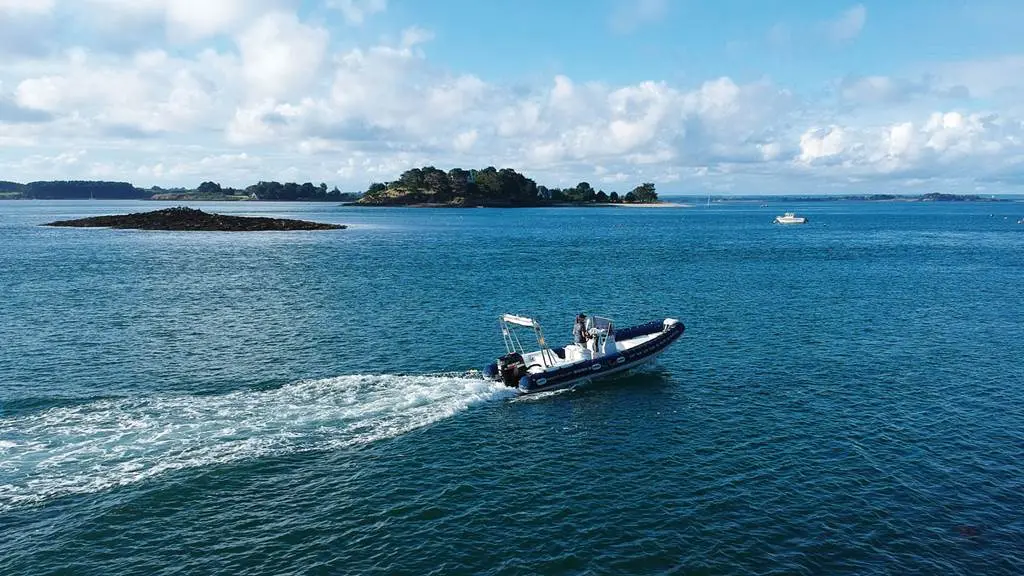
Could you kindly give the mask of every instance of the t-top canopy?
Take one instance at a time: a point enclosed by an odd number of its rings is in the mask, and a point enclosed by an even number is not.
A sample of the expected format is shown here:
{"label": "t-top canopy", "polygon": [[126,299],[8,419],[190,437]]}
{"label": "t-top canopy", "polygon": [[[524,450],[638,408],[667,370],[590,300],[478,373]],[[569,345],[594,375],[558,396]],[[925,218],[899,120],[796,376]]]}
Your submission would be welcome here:
{"label": "t-top canopy", "polygon": [[527,317],[510,314],[503,314],[501,318],[504,321],[513,324],[521,326],[535,328],[537,325],[533,319]]}

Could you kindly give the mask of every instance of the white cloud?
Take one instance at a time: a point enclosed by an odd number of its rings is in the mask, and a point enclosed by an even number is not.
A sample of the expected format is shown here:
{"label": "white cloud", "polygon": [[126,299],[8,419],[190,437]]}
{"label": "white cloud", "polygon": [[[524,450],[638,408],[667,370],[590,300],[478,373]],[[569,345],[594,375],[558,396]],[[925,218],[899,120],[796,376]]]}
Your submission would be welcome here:
{"label": "white cloud", "polygon": [[49,14],[54,8],[57,0],[0,0],[0,13],[5,13],[17,15],[20,14]]}
{"label": "white cloud", "polygon": [[330,0],[328,3],[329,6],[339,9],[348,23],[352,25],[360,25],[364,23],[368,17],[378,13],[384,12],[387,8],[387,0]]}
{"label": "white cloud", "polygon": [[992,114],[965,114],[957,111],[933,112],[921,121],[906,121],[887,125],[846,128],[833,126],[805,131],[800,140],[801,154],[792,163],[805,170],[828,167],[834,179],[840,176],[862,178],[901,178],[905,180],[927,180],[934,183],[943,179],[954,181],[969,179],[981,180],[1005,172],[1008,167],[1019,165],[1024,156],[1024,123]]}
{"label": "white cloud", "polygon": [[220,36],[235,34],[269,11],[294,9],[299,0],[61,0],[61,4],[67,7],[77,19],[105,35],[112,35],[119,46],[126,50],[142,45],[152,44],[154,36],[162,34],[173,43],[193,43]]}
{"label": "white cloud", "polygon": [[1021,102],[1020,94],[1024,89],[1024,54],[1015,54],[984,60],[968,60],[941,64],[937,66],[936,74],[941,85],[948,90],[962,89],[965,95],[983,98],[1001,98]]}
{"label": "white cloud", "polygon": [[765,161],[771,161],[779,158],[782,152],[782,147],[780,143],[776,142],[768,142],[763,144],[759,144],[758,147],[762,152],[762,156]]}
{"label": "white cloud", "polygon": [[912,147],[914,136],[914,126],[912,122],[904,122],[891,126],[888,130],[888,134],[885,135],[887,146],[887,156],[891,158],[898,158],[907,156],[913,153]]}
{"label": "white cloud", "polygon": [[434,38],[433,32],[424,29],[417,26],[414,26],[403,30],[401,37],[401,46],[404,48],[410,48],[414,46],[428,42]]}
{"label": "white cloud", "polygon": [[829,35],[832,39],[839,42],[843,42],[852,40],[859,36],[866,22],[867,16],[866,8],[862,4],[858,4],[845,11],[834,20],[827,24]]}
{"label": "white cloud", "polygon": [[468,130],[457,135],[454,140],[453,145],[456,152],[468,152],[473,146],[477,140],[478,136],[478,132],[475,130]]}
{"label": "white cloud", "polygon": [[266,98],[284,98],[289,95],[305,93],[312,82],[319,74],[327,46],[329,36],[326,30],[302,24],[294,13],[272,12],[262,16],[238,35],[237,43],[242,59],[242,74],[246,81],[249,98],[255,100]]}
{"label": "white cloud", "polygon": [[129,61],[112,61],[75,49],[65,58],[62,73],[23,78],[14,91],[16,103],[23,108],[47,112],[54,115],[60,127],[76,127],[87,133],[93,131],[98,135],[117,136],[164,132],[187,132],[202,128],[205,121],[213,122],[216,115],[215,100],[218,91],[228,88],[235,65],[232,59],[207,50],[192,60],[175,59],[162,51],[139,52]]}
{"label": "white cloud", "polygon": [[[509,166],[549,185],[568,185],[592,177],[610,191],[643,180],[722,190],[756,191],[773,183],[825,182],[840,187],[875,182],[958,182],[1001,178],[1024,165],[1024,111],[1017,108],[1024,92],[1024,57],[934,65],[910,78],[878,75],[846,76],[824,87],[827,99],[808,89],[803,96],[768,80],[742,81],[726,75],[680,84],[652,79],[614,85],[554,73],[540,81],[512,87],[429,60],[433,31],[413,26],[390,36],[393,41],[340,49],[337,32],[299,16],[290,0],[224,1],[213,7],[187,0],[82,0],[98,11],[96,17],[119,17],[160,24],[181,44],[157,47],[144,43],[121,52],[60,42],[60,52],[47,56],[0,58],[0,174],[19,180],[98,176],[134,180],[141,185],[193,185],[207,178],[241,186],[260,179],[292,178],[361,188],[374,179],[389,180],[411,166]],[[864,12],[852,11],[838,21],[860,22],[847,31],[863,28]],[[650,4],[640,12],[650,21],[659,5]],[[368,10],[384,4],[352,3],[350,9]]]}
{"label": "white cloud", "polygon": [[806,164],[837,159],[844,151],[844,130],[837,126],[831,126],[827,128],[813,128],[806,131],[800,137],[800,148],[801,152],[798,160]]}

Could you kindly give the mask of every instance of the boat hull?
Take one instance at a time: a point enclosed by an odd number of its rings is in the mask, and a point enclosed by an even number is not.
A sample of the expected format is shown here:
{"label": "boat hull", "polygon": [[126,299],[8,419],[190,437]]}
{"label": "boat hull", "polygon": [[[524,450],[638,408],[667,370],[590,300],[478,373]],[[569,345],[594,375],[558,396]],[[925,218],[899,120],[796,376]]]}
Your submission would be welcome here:
{"label": "boat hull", "polygon": [[[684,333],[685,327],[681,321],[657,321],[616,331],[616,338],[621,342],[635,337],[658,333],[655,337],[640,344],[611,354],[559,366],[540,372],[527,374],[521,377],[515,387],[520,394],[527,394],[550,391],[577,386],[589,382],[606,379],[640,367],[654,360]],[[496,373],[491,365],[484,371],[489,375]]]}
{"label": "boat hull", "polygon": [[797,216],[788,214],[783,216],[776,216],[773,222],[776,224],[804,224],[809,221],[807,217]]}

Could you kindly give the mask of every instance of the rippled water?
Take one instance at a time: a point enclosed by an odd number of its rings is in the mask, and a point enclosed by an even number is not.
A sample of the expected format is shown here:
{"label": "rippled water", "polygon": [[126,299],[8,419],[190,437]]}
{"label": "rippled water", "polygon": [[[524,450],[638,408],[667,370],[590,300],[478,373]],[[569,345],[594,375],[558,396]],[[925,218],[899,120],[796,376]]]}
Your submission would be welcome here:
{"label": "rippled water", "polygon": [[[322,204],[202,204],[208,210],[279,215],[350,224],[347,230],[310,233],[176,233],[41,228],[37,224],[62,218],[150,209],[152,202],[0,202],[0,574],[206,573],[569,574],[581,573],[1024,574],[1024,321],[1024,243],[1024,204],[828,203],[758,208],[756,204],[670,209],[421,210],[345,208]],[[672,315],[685,321],[688,331],[649,372],[589,388],[522,398],[480,379],[477,370],[502,349],[495,316],[507,311],[539,316],[550,341],[567,341],[577,311],[604,313],[624,325]],[[772,226],[773,215],[791,209],[812,217],[807,226]]]}

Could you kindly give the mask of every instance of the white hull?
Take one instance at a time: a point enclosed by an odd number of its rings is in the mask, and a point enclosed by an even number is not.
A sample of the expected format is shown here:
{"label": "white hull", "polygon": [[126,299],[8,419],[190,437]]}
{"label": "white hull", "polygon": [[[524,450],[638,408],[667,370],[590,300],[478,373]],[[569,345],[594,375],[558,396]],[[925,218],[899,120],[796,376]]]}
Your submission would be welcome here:
{"label": "white hull", "polygon": [[807,217],[799,217],[792,213],[786,213],[782,216],[776,216],[773,223],[780,224],[803,224],[807,222]]}

